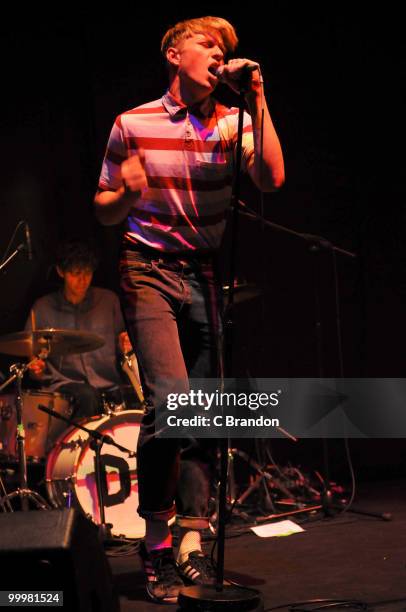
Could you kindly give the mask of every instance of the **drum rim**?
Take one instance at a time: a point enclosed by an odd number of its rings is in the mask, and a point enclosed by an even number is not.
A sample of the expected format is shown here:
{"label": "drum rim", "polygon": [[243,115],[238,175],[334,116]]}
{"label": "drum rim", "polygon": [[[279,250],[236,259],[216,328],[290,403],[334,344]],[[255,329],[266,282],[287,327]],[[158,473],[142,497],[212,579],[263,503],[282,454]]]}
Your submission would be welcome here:
{"label": "drum rim", "polygon": [[24,388],[22,396],[26,395],[37,396],[35,395],[42,396],[55,396],[59,397],[68,401],[68,403],[72,403],[73,397],[74,396],[68,393],[63,393],[56,391],[51,391],[31,389],[25,389]]}

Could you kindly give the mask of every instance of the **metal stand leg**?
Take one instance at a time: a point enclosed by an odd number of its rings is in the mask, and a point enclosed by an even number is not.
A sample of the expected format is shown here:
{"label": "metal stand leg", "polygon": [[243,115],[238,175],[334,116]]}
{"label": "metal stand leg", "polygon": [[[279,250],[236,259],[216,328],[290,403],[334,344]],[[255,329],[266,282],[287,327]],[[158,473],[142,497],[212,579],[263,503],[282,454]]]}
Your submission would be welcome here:
{"label": "metal stand leg", "polygon": [[25,511],[29,511],[29,501],[33,502],[36,508],[43,509],[50,509],[48,503],[37,493],[28,488],[27,475],[27,466],[25,448],[25,433],[22,416],[23,412],[22,385],[22,378],[27,366],[20,364],[14,364],[10,369],[12,376],[9,382],[16,380],[17,384],[17,396],[15,404],[16,409],[17,425],[16,437],[17,445],[17,450],[19,469],[19,488],[15,491],[6,495],[0,499],[0,504],[4,504],[15,498],[20,498],[21,510]]}

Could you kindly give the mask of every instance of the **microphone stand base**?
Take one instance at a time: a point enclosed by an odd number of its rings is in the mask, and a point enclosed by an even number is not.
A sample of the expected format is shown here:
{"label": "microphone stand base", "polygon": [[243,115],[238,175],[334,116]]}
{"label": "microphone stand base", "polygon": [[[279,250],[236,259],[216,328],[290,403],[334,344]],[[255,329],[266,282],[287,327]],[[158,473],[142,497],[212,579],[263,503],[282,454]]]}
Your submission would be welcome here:
{"label": "microphone stand base", "polygon": [[221,590],[217,590],[215,586],[210,586],[196,585],[181,589],[178,598],[179,610],[185,610],[206,612],[219,612],[228,611],[243,612],[248,611],[259,612],[264,611],[262,597],[259,591],[236,586],[223,585]]}

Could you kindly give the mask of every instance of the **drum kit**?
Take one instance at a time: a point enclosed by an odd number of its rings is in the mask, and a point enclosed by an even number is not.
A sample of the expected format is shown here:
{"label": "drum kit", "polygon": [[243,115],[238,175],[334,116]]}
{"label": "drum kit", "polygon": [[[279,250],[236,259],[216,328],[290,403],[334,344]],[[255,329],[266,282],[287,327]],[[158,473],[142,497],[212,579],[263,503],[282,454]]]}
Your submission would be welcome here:
{"label": "drum kit", "polygon": [[[30,502],[38,509],[76,507],[101,528],[104,536],[119,536],[129,538],[138,538],[144,536],[144,522],[137,514],[138,490],[135,448],[137,444],[142,412],[120,405],[116,413],[110,404],[107,414],[86,418],[76,422],[71,419],[73,401],[68,396],[40,391],[22,391],[22,380],[26,370],[38,359],[46,360],[50,354],[59,356],[95,350],[104,344],[103,337],[90,332],[55,329],[18,332],[0,337],[0,353],[27,358],[29,362],[13,364],[10,369],[11,377],[0,386],[0,467],[18,466],[18,488],[8,494],[0,477],[0,510],[13,511],[12,500],[19,498],[22,510],[30,510]],[[28,488],[27,465],[39,464],[44,466],[47,501],[39,493]],[[12,382],[16,382],[16,393],[2,393]],[[139,397],[141,390],[134,386],[135,393]]]}

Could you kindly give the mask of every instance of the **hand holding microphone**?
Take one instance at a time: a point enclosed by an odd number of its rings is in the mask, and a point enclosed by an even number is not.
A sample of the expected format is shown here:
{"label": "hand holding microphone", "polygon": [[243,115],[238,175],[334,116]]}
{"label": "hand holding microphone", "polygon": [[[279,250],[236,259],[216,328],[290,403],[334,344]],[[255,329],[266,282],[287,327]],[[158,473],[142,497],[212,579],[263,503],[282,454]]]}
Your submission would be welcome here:
{"label": "hand holding microphone", "polygon": [[[219,81],[226,84],[237,93],[239,93],[243,90],[257,89],[258,85],[260,88],[261,81],[260,68],[259,64],[248,59],[244,58],[235,58],[237,59],[232,59],[226,64],[218,66],[215,71],[215,75]],[[254,78],[253,72],[258,71],[258,77]]]}

